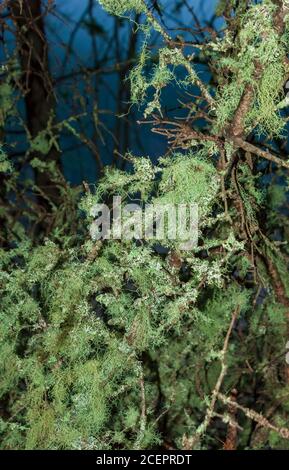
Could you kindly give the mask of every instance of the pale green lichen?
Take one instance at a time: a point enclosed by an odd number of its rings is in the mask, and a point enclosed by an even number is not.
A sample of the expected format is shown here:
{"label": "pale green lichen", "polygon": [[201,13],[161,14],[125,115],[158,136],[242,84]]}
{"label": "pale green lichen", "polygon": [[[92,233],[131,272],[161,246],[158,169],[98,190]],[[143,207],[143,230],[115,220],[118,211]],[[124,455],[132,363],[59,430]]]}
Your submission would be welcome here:
{"label": "pale green lichen", "polygon": [[8,159],[0,144],[0,173],[3,172],[3,173],[10,172],[12,171],[12,167],[11,163]]}
{"label": "pale green lichen", "polygon": [[[277,107],[283,92],[283,87],[286,74],[285,68],[286,46],[283,39],[275,29],[273,16],[276,10],[276,5],[269,1],[252,7],[242,17],[241,26],[238,39],[233,43],[229,33],[225,35],[225,44],[231,44],[232,53],[220,59],[217,66],[227,68],[233,74],[229,83],[224,86],[220,86],[217,96],[217,113],[218,119],[217,130],[223,129],[231,120],[244,92],[248,86],[253,87],[254,99],[244,122],[245,132],[248,132],[255,128],[261,133],[266,132],[272,135],[280,136],[284,127],[284,121],[278,111]],[[218,50],[223,52],[222,43],[220,39]]]}
{"label": "pale green lichen", "polygon": [[121,16],[125,14],[129,11],[132,10],[136,12],[137,13],[141,13],[145,11],[145,7],[144,2],[143,0],[99,0],[99,2],[110,14]]}

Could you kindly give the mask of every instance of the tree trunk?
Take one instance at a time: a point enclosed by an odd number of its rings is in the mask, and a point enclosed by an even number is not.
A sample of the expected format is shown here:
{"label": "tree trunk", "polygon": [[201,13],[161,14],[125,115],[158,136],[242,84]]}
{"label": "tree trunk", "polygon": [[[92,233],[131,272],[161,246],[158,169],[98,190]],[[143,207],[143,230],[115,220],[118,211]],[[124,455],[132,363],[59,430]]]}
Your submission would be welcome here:
{"label": "tree trunk", "polygon": [[[11,14],[17,30],[17,46],[22,72],[21,84],[25,100],[27,120],[27,126],[33,140],[41,131],[47,129],[49,119],[53,115],[55,104],[55,99],[53,86],[48,63],[48,47],[45,32],[43,17],[43,12],[41,6],[41,0],[11,0],[10,5]],[[55,185],[51,180],[51,176],[46,172],[36,171],[36,183],[43,193],[56,205],[59,201],[59,194]],[[54,160],[58,165],[59,159],[59,154],[55,148],[52,148],[47,155],[33,153],[33,157],[37,157],[44,160]],[[40,197],[40,203],[48,212],[49,210],[45,198]]]}

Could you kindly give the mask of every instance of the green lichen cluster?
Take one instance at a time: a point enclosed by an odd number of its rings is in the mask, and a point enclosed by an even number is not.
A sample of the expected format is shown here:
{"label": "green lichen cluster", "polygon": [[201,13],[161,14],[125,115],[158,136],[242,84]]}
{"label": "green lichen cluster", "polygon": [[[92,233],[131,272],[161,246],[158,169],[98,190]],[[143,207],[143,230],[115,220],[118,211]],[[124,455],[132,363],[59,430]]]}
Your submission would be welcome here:
{"label": "green lichen cluster", "polygon": [[[150,56],[147,47],[146,41],[145,41],[136,66],[131,71],[129,76],[131,87],[131,100],[132,104],[143,104],[147,97],[149,90],[153,90],[153,96],[152,100],[146,103],[146,107],[144,111],[144,117],[147,117],[157,110],[160,114],[162,108],[160,100],[161,96],[161,91],[169,84],[177,81],[175,71],[176,67],[181,66],[186,67],[190,67],[190,61],[185,59],[182,53],[176,48],[172,49],[165,47],[160,49],[159,51],[157,64],[153,66],[151,74],[148,76],[145,72],[145,68],[149,62]],[[191,82],[193,83],[195,77],[193,75]]]}
{"label": "green lichen cluster", "polygon": [[[0,269],[0,449],[152,449],[185,448],[188,441],[193,449],[221,449],[234,427],[238,427],[234,447],[242,449],[288,448],[288,440],[277,429],[288,426],[288,378],[284,377],[288,321],[289,284],[288,273],[288,180],[286,171],[235,144],[228,134],[243,96],[250,89],[251,100],[244,116],[242,138],[264,134],[267,140],[282,136],[285,122],[279,103],[286,74],[287,30],[278,35],[274,21],[277,7],[273,1],[252,2],[220,1],[219,10],[231,27],[205,43],[202,58],[209,58],[216,75],[208,86],[201,82],[193,65],[193,58],[173,43],[142,0],[101,0],[108,13],[122,16],[133,10],[148,16],[139,26],[143,30],[144,40],[137,63],[129,74],[132,104],[144,105],[144,116],[162,116],[161,92],[167,86],[173,84],[190,93],[190,86],[199,87],[200,94],[189,110],[185,131],[194,133],[187,146],[172,148],[154,165],[149,157],[137,157],[129,152],[124,155],[129,171],[107,166],[97,184],[74,189],[68,186],[55,162],[47,157],[52,149],[60,150],[58,137],[62,129],[80,138],[73,116],[56,125],[52,114],[46,128],[32,139],[29,135],[26,155],[31,171],[49,175],[61,201],[57,204],[32,180],[22,181],[4,151],[5,145],[0,146],[0,176],[5,198],[1,194]],[[106,203],[112,211],[112,196],[122,196],[122,204],[138,202],[143,212],[149,205],[190,204],[198,206],[198,245],[181,250],[180,240],[138,238],[93,240],[89,233],[96,203]],[[9,78],[0,88],[0,131],[12,112],[14,95]],[[251,417],[227,406],[219,399],[218,390],[250,410]],[[163,40],[154,58],[150,52],[150,33],[156,30]],[[33,213],[39,195],[45,200],[51,212]],[[46,215],[50,229],[39,237],[36,227]],[[203,130],[190,119],[196,110],[206,119]],[[186,70],[186,79],[178,80],[178,66]],[[215,403],[208,425],[205,421],[213,399]],[[259,425],[263,415],[272,426]],[[19,217],[19,194],[24,195]],[[228,21],[232,8],[237,14]]]}
{"label": "green lichen cluster", "polygon": [[[182,435],[196,427],[207,403],[197,394],[196,385],[201,382],[204,395],[209,394],[210,386],[204,379],[206,373],[213,382],[218,375],[218,356],[231,314],[237,303],[241,307],[243,317],[252,316],[252,331],[245,344],[239,343],[238,350],[233,344],[229,354],[230,361],[234,361],[236,378],[245,353],[251,362],[254,339],[265,335],[265,329],[278,338],[284,321],[284,311],[277,305],[271,304],[252,313],[249,289],[240,290],[237,283],[223,290],[229,263],[233,261],[233,251],[220,271],[221,261],[202,260],[191,254],[187,262],[194,275],[186,282],[167,261],[161,259],[149,247],[113,242],[100,246],[92,258],[93,245],[88,241],[80,248],[65,250],[50,242],[32,251],[27,245],[8,252],[1,251],[1,401],[5,403],[6,413],[1,419],[1,448],[26,449],[76,449],[149,448],[159,445],[163,440],[162,429],[165,421],[156,419],[164,412],[167,438],[181,446]],[[142,426],[140,381],[144,375],[147,415],[144,433],[140,435]],[[200,282],[212,289],[212,294],[205,302],[198,288]],[[228,378],[227,387],[234,383],[234,374]],[[264,326],[260,331],[260,315]],[[192,411],[184,414],[184,406]],[[206,362],[206,371],[199,365]]]}
{"label": "green lichen cluster", "polygon": [[2,148],[0,146],[0,172],[4,173],[9,172],[12,170],[12,166],[7,157],[7,156]]}
{"label": "green lichen cluster", "polygon": [[121,16],[125,14],[131,10],[135,11],[137,13],[141,13],[145,11],[145,5],[143,0],[116,0],[118,1],[112,0],[100,0],[99,2],[105,9],[105,10],[114,15]]}
{"label": "green lichen cluster", "polygon": [[[211,322],[213,330],[207,352],[220,348],[220,334],[226,326],[221,314],[200,312],[196,306],[199,282],[220,287],[222,283],[222,271],[211,266],[208,261],[189,259],[188,264],[195,274],[189,282],[183,282],[166,260],[162,260],[147,246],[138,247],[131,243],[112,242],[100,247],[95,259],[91,259],[92,243],[88,242],[80,249],[61,250],[57,245],[49,242],[33,251],[27,246],[1,253],[1,400],[6,403],[7,415],[1,419],[1,441],[4,448],[90,449],[111,448],[115,445],[133,449],[140,429],[140,378],[142,373],[155,374],[150,368],[153,360],[160,369],[160,388],[164,387],[163,410],[173,408],[183,423],[173,432],[180,441],[188,422],[181,407],[182,398],[177,391],[177,405],[172,395],[181,387],[188,393],[193,384],[186,388],[190,381],[190,369],[181,371],[185,379],[175,384],[174,376],[185,350],[190,351],[192,336],[187,334],[194,324],[199,337],[205,336]],[[148,420],[141,446],[152,446],[160,440],[155,414],[160,392],[153,381],[146,385],[146,397],[149,408]],[[172,349],[177,348],[176,359],[172,364],[162,358],[162,354],[172,354]],[[233,302],[232,292],[227,301]],[[230,309],[225,308],[228,317]]]}
{"label": "green lichen cluster", "polygon": [[286,33],[280,36],[276,30],[274,23],[274,16],[277,7],[273,2],[269,1],[250,7],[246,13],[239,18],[239,30],[237,38],[233,39],[230,31],[226,32],[224,38],[214,48],[222,52],[222,56],[216,53],[217,68],[221,71],[223,69],[230,79],[221,85],[217,93],[217,130],[223,129],[232,119],[246,87],[251,86],[255,95],[253,105],[247,114],[244,124],[247,132],[256,128],[261,133],[266,133],[272,136],[281,134],[285,123],[276,107],[281,100],[285,79],[288,72],[285,65],[285,59],[288,51],[287,46]]}
{"label": "green lichen cluster", "polygon": [[[218,376],[220,351],[232,312],[238,304],[244,318],[252,317],[252,331],[244,343],[232,344],[228,359],[236,364],[247,355],[249,360],[257,332],[261,335],[258,318],[262,316],[265,327],[278,338],[284,324],[283,310],[279,307],[278,319],[271,303],[252,311],[252,292],[250,288],[240,289],[238,282],[227,281],[232,266],[240,264],[240,276],[246,277],[251,264],[242,258],[244,247],[229,229],[213,238],[207,233],[208,220],[213,210],[219,210],[214,203],[219,182],[214,166],[200,154],[189,153],[186,157],[179,154],[161,160],[159,167],[153,168],[148,159],[137,159],[129,155],[135,167],[132,173],[108,171],[94,194],[89,194],[83,199],[81,207],[89,213],[92,205],[115,191],[129,199],[142,189],[144,201],[179,202],[183,189],[186,202],[198,202],[200,206],[200,245],[193,250],[179,253],[183,264],[182,271],[173,263],[169,255],[160,256],[153,243],[115,240],[96,242],[86,239],[81,246],[68,238],[64,247],[52,241],[33,249],[29,241],[12,250],[1,250],[0,306],[1,318],[1,398],[7,412],[1,419],[1,448],[28,449],[77,449],[150,448],[161,445],[164,436],[181,448],[183,436],[189,431],[193,433],[206,409],[206,398],[210,392],[210,385]],[[260,202],[246,177],[244,168],[244,190],[256,203]],[[146,421],[142,421],[142,379],[145,383]],[[202,253],[215,247],[223,247],[219,254],[204,257]],[[234,382],[234,374],[228,377],[227,388]],[[197,390],[199,381],[202,385],[202,394]]]}

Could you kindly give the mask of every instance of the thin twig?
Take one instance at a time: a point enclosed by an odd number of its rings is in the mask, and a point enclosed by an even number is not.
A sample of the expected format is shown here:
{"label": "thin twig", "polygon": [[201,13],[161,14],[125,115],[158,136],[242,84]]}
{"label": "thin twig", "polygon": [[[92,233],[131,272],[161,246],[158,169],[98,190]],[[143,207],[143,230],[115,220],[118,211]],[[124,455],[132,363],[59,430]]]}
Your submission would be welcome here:
{"label": "thin twig", "polygon": [[234,144],[238,147],[243,149],[244,150],[260,157],[268,160],[274,163],[279,166],[289,169],[289,162],[281,160],[280,158],[274,155],[268,151],[265,151],[246,141],[241,138],[238,137],[233,139]]}
{"label": "thin twig", "polygon": [[238,306],[233,313],[229,328],[228,329],[220,355],[221,366],[221,370],[217,381],[213,391],[211,401],[207,409],[205,418],[203,422],[197,429],[194,436],[190,437],[184,436],[183,439],[183,450],[189,450],[193,449],[205,433],[214,415],[214,411],[218,396],[220,390],[225,376],[227,371],[226,356],[227,351],[232,330],[240,311],[240,307]]}
{"label": "thin twig", "polygon": [[242,406],[237,403],[221,393],[218,393],[217,396],[224,404],[229,405],[236,408],[241,410],[247,417],[256,422],[261,426],[274,431],[280,435],[283,439],[289,439],[289,429],[284,427],[278,427],[269,422],[265,417],[255,411],[248,408]]}
{"label": "thin twig", "polygon": [[[188,73],[192,78],[199,88],[203,96],[210,105],[213,110],[215,107],[215,102],[213,98],[207,89],[204,83],[198,78],[197,74],[188,61],[187,57],[183,53],[181,49],[179,49],[184,59],[184,65]],[[145,7],[146,14],[149,19],[154,26],[156,30],[160,33],[165,41],[169,45],[167,46],[172,46],[174,42],[170,36],[164,29],[148,8],[144,0],[143,3]]]}

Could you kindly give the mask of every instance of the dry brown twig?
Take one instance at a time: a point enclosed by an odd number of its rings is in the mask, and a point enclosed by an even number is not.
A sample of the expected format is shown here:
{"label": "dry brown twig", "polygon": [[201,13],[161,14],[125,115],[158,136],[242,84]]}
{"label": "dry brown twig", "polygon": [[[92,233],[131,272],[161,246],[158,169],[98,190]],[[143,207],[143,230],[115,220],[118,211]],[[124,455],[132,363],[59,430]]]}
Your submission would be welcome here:
{"label": "dry brown twig", "polygon": [[246,141],[241,138],[238,137],[233,139],[233,143],[239,148],[240,148],[253,155],[255,155],[265,159],[272,162],[281,167],[283,167],[289,169],[289,161],[285,161],[274,155],[268,151],[265,151]]}
{"label": "dry brown twig", "polygon": [[261,426],[278,433],[281,437],[285,439],[289,439],[289,429],[284,427],[278,427],[269,422],[268,419],[263,416],[255,411],[248,408],[240,405],[235,401],[232,400],[228,397],[219,392],[217,395],[220,400],[225,404],[238,409],[242,411],[248,418],[256,422]]}

